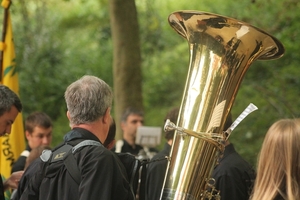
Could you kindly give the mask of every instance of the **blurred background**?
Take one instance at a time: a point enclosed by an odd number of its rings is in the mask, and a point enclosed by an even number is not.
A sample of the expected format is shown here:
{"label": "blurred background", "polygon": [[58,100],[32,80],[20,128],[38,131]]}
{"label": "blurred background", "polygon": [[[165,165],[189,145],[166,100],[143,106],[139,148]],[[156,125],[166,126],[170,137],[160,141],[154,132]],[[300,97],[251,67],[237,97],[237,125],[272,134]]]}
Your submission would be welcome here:
{"label": "blurred background", "polygon": [[[300,46],[299,42],[300,24],[300,2],[296,0],[245,0],[241,1],[225,0],[191,0],[187,2],[179,0],[125,0],[135,3],[135,8],[123,6],[127,13],[137,13],[138,27],[138,35],[131,35],[139,40],[139,51],[141,55],[141,77],[140,82],[142,90],[140,103],[144,109],[146,126],[163,126],[165,116],[169,109],[180,105],[188,70],[189,58],[188,43],[171,28],[167,20],[170,13],[179,10],[195,10],[215,13],[244,21],[262,29],[280,40],[286,49],[285,55],[281,59],[265,61],[255,61],[248,70],[239,90],[232,111],[234,120],[251,102],[257,106],[258,110],[250,114],[234,131],[231,136],[231,142],[235,144],[236,149],[246,160],[255,166],[257,156],[266,131],[273,122],[281,118],[290,118],[299,117],[300,112],[299,91],[300,75]],[[32,111],[44,111],[54,120],[53,146],[61,142],[63,136],[69,129],[63,95],[66,88],[73,81],[85,74],[95,75],[106,81],[114,90],[113,59],[113,52],[114,48],[112,39],[110,6],[114,3],[120,3],[124,0],[31,0],[12,1],[11,11],[20,87],[20,94],[24,107],[23,116],[24,120]],[[114,119],[121,117],[113,112]],[[128,18],[124,15],[124,23]],[[158,149],[162,148],[161,144]]]}

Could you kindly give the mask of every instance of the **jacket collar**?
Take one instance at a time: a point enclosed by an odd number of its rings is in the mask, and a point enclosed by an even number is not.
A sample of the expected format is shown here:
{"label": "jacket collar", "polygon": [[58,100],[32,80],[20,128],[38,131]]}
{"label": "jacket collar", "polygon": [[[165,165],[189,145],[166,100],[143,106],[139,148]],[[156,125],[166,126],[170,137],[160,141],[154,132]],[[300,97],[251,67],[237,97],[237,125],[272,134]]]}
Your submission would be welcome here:
{"label": "jacket collar", "polygon": [[64,140],[65,142],[69,142],[69,141],[78,139],[89,140],[93,140],[97,141],[101,143],[99,140],[94,134],[87,130],[82,128],[74,128],[64,136]]}

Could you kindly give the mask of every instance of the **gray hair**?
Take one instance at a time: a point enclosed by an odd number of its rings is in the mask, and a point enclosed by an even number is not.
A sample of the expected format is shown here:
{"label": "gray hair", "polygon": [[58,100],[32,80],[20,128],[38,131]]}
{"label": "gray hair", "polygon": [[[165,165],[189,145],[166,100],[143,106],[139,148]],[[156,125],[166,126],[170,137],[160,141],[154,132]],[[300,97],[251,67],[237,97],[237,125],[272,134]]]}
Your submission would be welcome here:
{"label": "gray hair", "polygon": [[10,89],[7,86],[0,84],[0,116],[1,116],[6,112],[11,111],[9,110],[13,107],[11,106],[15,106],[18,111],[21,112],[22,110],[22,104],[17,94],[16,94]]}
{"label": "gray hair", "polygon": [[88,124],[95,121],[104,115],[107,109],[112,106],[112,102],[113,96],[112,91],[108,84],[102,80],[94,76],[86,75],[69,85],[65,92],[65,99],[70,116],[70,125]]}

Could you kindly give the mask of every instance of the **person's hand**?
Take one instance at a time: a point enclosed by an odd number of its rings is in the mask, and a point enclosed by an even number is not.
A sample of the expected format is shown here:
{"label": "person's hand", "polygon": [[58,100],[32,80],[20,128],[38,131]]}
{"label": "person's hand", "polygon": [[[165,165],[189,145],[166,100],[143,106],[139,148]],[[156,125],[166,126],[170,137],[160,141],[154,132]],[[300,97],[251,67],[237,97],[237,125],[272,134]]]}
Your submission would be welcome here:
{"label": "person's hand", "polygon": [[4,181],[3,186],[4,184],[4,190],[6,190],[10,188],[13,189],[17,189],[19,182],[24,172],[25,171],[19,171],[12,173],[10,177]]}

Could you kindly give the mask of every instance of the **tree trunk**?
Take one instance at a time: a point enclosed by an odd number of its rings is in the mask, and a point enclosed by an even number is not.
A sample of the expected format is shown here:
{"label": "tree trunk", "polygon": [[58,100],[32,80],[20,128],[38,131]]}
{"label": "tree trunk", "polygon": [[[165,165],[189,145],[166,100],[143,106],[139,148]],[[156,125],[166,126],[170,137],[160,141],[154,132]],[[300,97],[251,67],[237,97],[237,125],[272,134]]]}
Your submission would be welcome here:
{"label": "tree trunk", "polygon": [[110,8],[111,26],[113,45],[113,79],[114,87],[113,85],[114,93],[114,111],[117,130],[116,139],[120,139],[122,135],[120,127],[120,118],[124,109],[130,106],[132,106],[143,110],[142,91],[142,86],[141,57],[139,35],[139,29],[137,16],[137,12],[134,0],[109,0]]}

